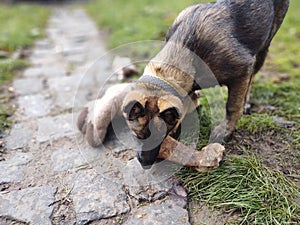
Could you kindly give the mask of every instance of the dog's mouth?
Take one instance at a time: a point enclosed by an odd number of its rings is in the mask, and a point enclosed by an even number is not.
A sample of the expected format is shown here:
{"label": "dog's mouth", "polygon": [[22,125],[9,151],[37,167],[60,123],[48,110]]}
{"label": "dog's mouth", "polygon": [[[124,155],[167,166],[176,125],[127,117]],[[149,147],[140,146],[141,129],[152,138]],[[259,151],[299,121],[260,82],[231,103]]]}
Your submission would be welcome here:
{"label": "dog's mouth", "polygon": [[155,162],[159,154],[160,147],[168,132],[167,131],[167,127],[163,120],[159,118],[155,118],[151,120],[150,121],[148,127],[149,127],[148,131],[146,128],[147,133],[140,138],[136,135],[137,147],[137,158],[144,170],[145,169],[150,169]]}
{"label": "dog's mouth", "polygon": [[160,149],[161,144],[163,141],[166,135],[164,134],[160,134],[156,133],[156,135],[153,135],[147,139],[136,139],[137,143],[137,158],[144,170],[145,169],[150,169],[155,162],[158,157]]}
{"label": "dog's mouth", "polygon": [[140,150],[137,151],[137,158],[141,165],[143,169],[150,169],[155,162],[159,153],[160,147],[160,145],[154,148],[149,150],[150,149],[143,149],[143,145]]}

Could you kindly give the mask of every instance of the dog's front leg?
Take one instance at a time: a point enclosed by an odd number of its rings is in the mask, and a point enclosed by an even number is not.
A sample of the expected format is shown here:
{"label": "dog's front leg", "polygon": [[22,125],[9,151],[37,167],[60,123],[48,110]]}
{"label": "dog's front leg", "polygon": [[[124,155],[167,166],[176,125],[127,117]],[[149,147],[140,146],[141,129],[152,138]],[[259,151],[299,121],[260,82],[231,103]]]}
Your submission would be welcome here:
{"label": "dog's front leg", "polygon": [[112,120],[116,115],[121,113],[121,107],[124,98],[126,94],[130,89],[130,84],[126,83],[122,84],[118,84],[108,88],[103,97],[87,104],[83,109],[79,115],[77,121],[77,127],[82,133],[86,135],[87,142],[93,147],[96,147],[102,144],[104,140],[106,135],[107,129]]}
{"label": "dog's front leg", "polygon": [[212,134],[212,141],[215,142],[222,142],[223,138],[225,140],[227,140],[230,138],[236,127],[236,125],[241,116],[243,112],[243,108],[245,100],[245,97],[248,89],[249,81],[249,77],[245,77],[240,79],[236,80],[228,85],[228,98],[226,106],[226,118],[224,122],[213,129]]}

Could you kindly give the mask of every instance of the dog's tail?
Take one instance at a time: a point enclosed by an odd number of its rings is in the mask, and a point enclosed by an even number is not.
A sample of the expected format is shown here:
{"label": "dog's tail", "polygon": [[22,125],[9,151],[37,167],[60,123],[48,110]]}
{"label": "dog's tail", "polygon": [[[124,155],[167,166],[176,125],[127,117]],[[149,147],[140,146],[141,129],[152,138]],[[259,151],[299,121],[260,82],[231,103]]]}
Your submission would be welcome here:
{"label": "dog's tail", "polygon": [[267,43],[270,44],[270,43],[272,39],[275,35],[280,27],[284,19],[288,9],[289,5],[289,0],[273,0],[274,12],[274,17],[272,30],[268,39]]}

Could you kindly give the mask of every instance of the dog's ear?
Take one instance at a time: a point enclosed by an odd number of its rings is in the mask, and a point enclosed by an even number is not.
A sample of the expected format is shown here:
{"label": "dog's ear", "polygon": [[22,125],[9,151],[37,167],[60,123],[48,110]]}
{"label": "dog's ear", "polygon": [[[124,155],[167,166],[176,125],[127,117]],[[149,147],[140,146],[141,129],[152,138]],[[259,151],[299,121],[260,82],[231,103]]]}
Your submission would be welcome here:
{"label": "dog's ear", "polygon": [[181,113],[178,108],[174,107],[169,107],[171,108],[166,109],[162,112],[160,112],[159,117],[160,115],[160,119],[161,117],[165,122],[166,123],[170,125],[175,125],[177,123],[178,119],[182,118],[181,117]]}
{"label": "dog's ear", "polygon": [[158,102],[158,106],[160,115],[162,115],[164,114],[169,116],[170,115],[174,116],[174,120],[176,117],[177,119],[181,118],[184,113],[183,103],[180,100],[180,99],[172,95],[168,95],[160,98],[159,98]]}
{"label": "dog's ear", "polygon": [[129,102],[123,107],[123,111],[126,117],[129,121],[133,121],[139,119],[137,118],[141,117],[145,116],[145,109],[143,105],[139,102],[134,100]]}

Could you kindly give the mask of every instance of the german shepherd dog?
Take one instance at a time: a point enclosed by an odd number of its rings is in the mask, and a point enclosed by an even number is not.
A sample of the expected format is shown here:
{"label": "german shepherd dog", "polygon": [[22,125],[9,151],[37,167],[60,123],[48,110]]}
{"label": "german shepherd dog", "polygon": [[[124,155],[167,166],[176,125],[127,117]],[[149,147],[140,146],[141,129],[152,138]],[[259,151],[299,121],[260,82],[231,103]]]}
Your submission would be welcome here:
{"label": "german shepherd dog", "polygon": [[[228,97],[226,105],[226,117],[223,123],[212,130],[214,141],[222,141],[220,133],[225,130],[225,138],[230,137],[235,129],[237,121],[248,107],[249,98],[254,76],[262,66],[266,57],[271,41],[283,21],[289,5],[289,0],[219,0],[212,3],[192,5],[181,12],[170,27],[166,37],[165,45],[155,58],[148,63],[141,78],[135,83],[132,89],[125,98],[122,108],[126,121],[133,133],[143,144],[137,155],[139,161],[144,168],[149,168],[155,161],[159,152],[160,144],[167,135],[178,136],[181,122],[185,114],[189,112],[189,104],[187,98],[194,99],[197,90],[218,85],[226,85],[228,89]],[[202,71],[206,64],[210,68],[211,74]],[[147,139],[151,141],[142,142]]]}

